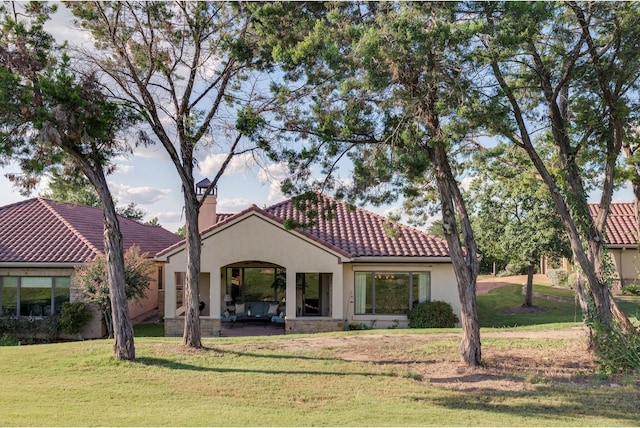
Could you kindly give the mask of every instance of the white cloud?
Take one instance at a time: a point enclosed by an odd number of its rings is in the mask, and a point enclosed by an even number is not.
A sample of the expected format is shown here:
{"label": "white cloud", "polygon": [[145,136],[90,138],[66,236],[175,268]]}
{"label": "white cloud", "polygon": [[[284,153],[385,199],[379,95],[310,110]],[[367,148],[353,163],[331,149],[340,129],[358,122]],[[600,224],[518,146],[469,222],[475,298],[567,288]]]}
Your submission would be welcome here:
{"label": "white cloud", "polygon": [[[252,170],[257,165],[253,157],[250,153],[246,153],[246,154],[234,156],[225,170],[225,175],[242,174]],[[206,156],[199,164],[200,171],[203,175],[212,179],[218,172],[227,157],[227,154],[212,154]]]}
{"label": "white cloud", "polygon": [[126,174],[127,173],[134,171],[134,169],[135,169],[133,165],[119,164],[117,164],[116,167],[116,173]]}
{"label": "white cloud", "polygon": [[235,198],[233,199],[220,199],[217,203],[217,212],[235,212],[249,207],[253,203],[249,199],[245,198]]}
{"label": "white cloud", "polygon": [[126,204],[133,202],[139,205],[147,205],[152,204],[161,200],[171,193],[171,189],[158,189],[150,187],[134,187],[117,183],[110,182],[109,185],[114,198],[118,200],[120,204]]}
{"label": "white cloud", "polygon": [[257,176],[261,181],[269,183],[269,194],[267,198],[268,202],[275,203],[283,200],[287,198],[281,193],[281,182],[289,176],[289,173],[287,165],[282,163],[273,163],[263,167],[258,171]]}

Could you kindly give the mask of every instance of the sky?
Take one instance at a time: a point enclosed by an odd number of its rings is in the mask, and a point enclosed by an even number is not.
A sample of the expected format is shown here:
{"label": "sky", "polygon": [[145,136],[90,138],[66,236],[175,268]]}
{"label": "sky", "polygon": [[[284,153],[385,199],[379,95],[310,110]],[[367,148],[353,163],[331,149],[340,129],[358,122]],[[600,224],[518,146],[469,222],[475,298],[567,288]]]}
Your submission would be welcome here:
{"label": "sky", "polygon": [[[174,233],[184,223],[182,194],[180,180],[173,164],[168,157],[163,147],[158,145],[136,149],[132,156],[116,158],[117,170],[107,178],[111,191],[119,206],[133,202],[147,213],[145,221],[157,217],[161,225]],[[286,199],[279,189],[279,182],[288,176],[285,165],[275,164],[258,166],[250,154],[234,158],[218,185],[218,212],[232,213],[240,211],[253,204],[261,207],[268,206]],[[60,10],[54,16],[47,28],[60,42],[67,40],[71,43],[91,43],[86,34],[72,27],[70,14],[60,3]],[[0,206],[37,196],[47,186],[43,186],[28,196],[22,195],[5,176],[6,173],[20,171],[14,164],[6,167],[0,167]],[[204,178],[213,179],[225,156],[206,149],[200,149],[197,153],[198,167],[195,173],[195,183]],[[399,202],[397,206],[365,207],[372,211],[385,216],[392,212],[399,212]],[[616,193],[614,200],[619,202],[632,200],[632,195],[628,188]],[[592,195],[591,202],[597,202],[597,195]]]}

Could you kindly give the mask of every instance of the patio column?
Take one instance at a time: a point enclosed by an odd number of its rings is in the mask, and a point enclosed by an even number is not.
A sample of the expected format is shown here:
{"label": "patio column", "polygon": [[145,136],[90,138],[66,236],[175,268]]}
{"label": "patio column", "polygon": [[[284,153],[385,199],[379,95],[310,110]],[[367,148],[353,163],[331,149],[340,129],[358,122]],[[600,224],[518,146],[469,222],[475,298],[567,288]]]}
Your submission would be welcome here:
{"label": "patio column", "polygon": [[291,266],[285,266],[286,272],[286,317],[291,319],[296,317],[296,302],[297,298],[296,293],[296,275],[295,268]]}
{"label": "patio column", "polygon": [[[165,310],[164,314],[165,318],[176,318],[176,293],[175,272],[172,270],[166,269],[165,274],[165,304],[164,306]],[[168,268],[169,264],[166,265]]]}
{"label": "patio column", "polygon": [[209,298],[210,312],[210,318],[221,318],[221,268],[218,266],[211,268],[210,283],[210,294]]}

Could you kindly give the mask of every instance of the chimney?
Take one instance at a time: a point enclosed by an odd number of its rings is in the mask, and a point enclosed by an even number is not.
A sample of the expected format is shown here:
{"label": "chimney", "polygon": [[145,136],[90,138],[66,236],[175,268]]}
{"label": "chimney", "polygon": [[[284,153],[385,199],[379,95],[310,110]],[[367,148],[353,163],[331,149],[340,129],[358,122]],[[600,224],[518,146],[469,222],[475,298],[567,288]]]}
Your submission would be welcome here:
{"label": "chimney", "polygon": [[198,200],[204,199],[204,202],[201,207],[199,212],[198,225],[200,232],[214,225],[216,222],[217,188],[215,186],[208,194],[206,192],[211,183],[209,179],[206,178],[196,184],[196,192]]}

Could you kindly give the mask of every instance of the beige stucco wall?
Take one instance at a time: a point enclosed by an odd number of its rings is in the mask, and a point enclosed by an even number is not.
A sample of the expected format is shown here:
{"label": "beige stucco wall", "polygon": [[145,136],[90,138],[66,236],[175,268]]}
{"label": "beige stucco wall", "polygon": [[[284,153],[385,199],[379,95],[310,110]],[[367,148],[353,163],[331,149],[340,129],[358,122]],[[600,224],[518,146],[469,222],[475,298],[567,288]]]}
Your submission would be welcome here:
{"label": "beige stucco wall", "polygon": [[354,322],[368,324],[375,319],[375,328],[386,328],[392,326],[397,322],[399,328],[407,328],[408,321],[407,316],[401,315],[354,315],[354,290],[355,272],[360,271],[366,272],[370,271],[387,272],[430,272],[431,282],[431,300],[445,301],[452,306],[454,312],[459,318],[461,310],[455,274],[451,263],[364,263],[344,264],[344,300],[347,305],[345,312],[347,323]]}
{"label": "beige stucco wall", "polygon": [[[285,268],[287,285],[286,304],[287,316],[293,319],[296,313],[296,291],[295,284],[296,272],[311,272],[332,273],[334,285],[342,283],[343,271],[339,256],[325,249],[313,241],[304,239],[295,232],[284,230],[282,226],[258,215],[252,215],[243,219],[231,227],[222,228],[203,238],[201,260],[201,272],[208,275],[209,282],[201,281],[200,288],[200,297],[208,298],[206,315],[215,318],[220,317],[222,299],[224,292],[221,269],[227,265],[247,261],[257,261],[271,263]],[[175,273],[186,271],[186,255],[184,250],[170,256],[166,266],[165,319],[175,318]],[[331,318],[343,320],[343,293],[333,293]]]}
{"label": "beige stucco wall", "polygon": [[626,249],[616,248],[610,249],[609,250],[619,280],[622,280],[622,285],[627,285],[631,283],[636,282],[640,272],[640,254],[637,249],[631,248]]}
{"label": "beige stucco wall", "polygon": [[[222,300],[224,293],[224,276],[223,267],[242,262],[262,262],[274,264],[285,268],[287,285],[286,298],[286,331],[291,332],[301,332],[318,325],[329,326],[328,329],[346,328],[351,321],[366,323],[376,320],[376,327],[385,328],[399,322],[398,327],[407,327],[407,317],[398,315],[380,316],[353,315],[354,271],[428,271],[431,275],[431,299],[450,302],[456,314],[460,316],[460,306],[455,277],[451,263],[370,263],[352,263],[347,259],[294,232],[285,230],[281,225],[255,213],[205,236],[202,242],[200,287],[200,298],[208,304],[201,317],[216,319],[220,318]],[[327,317],[296,317],[296,273],[303,272],[331,273],[332,279],[331,316]],[[172,335],[179,331],[183,322],[176,314],[175,273],[186,271],[186,253],[182,250],[168,256],[165,268],[165,323],[169,320],[170,329],[165,328],[167,334]]]}

